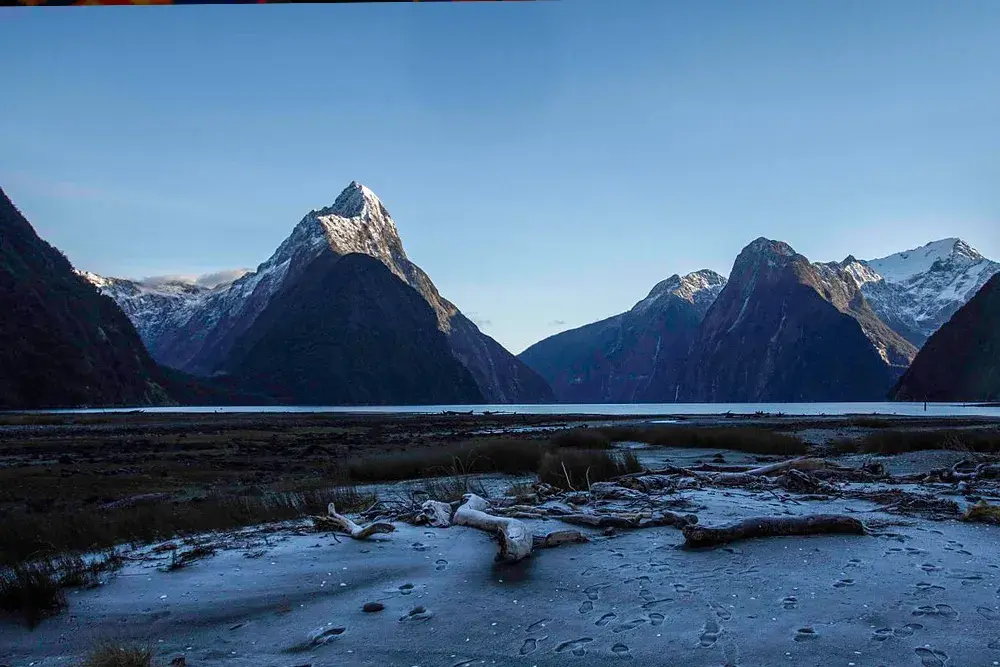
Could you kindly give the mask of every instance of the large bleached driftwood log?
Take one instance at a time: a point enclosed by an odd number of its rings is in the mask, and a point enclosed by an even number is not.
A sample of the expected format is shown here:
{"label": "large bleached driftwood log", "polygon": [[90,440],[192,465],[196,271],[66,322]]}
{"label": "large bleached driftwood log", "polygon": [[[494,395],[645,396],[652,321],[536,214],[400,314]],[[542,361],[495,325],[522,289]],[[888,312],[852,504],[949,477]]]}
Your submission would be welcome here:
{"label": "large bleached driftwood log", "polygon": [[737,523],[718,527],[710,527],[698,525],[685,526],[682,530],[685,537],[685,547],[703,547],[714,546],[740,540],[764,537],[791,536],[822,534],[866,534],[864,523],[854,518],[841,515],[814,515],[798,517],[756,517],[743,520]]}
{"label": "large bleached driftwood log", "polygon": [[327,516],[316,516],[312,517],[315,527],[321,530],[332,530],[337,532],[344,533],[357,540],[366,540],[374,534],[394,532],[395,528],[391,523],[379,522],[372,523],[361,527],[349,518],[336,512],[335,503],[329,503]]}
{"label": "large bleached driftwood log", "polygon": [[533,537],[526,524],[517,519],[497,516],[486,513],[490,506],[486,500],[472,493],[463,495],[463,504],[456,510],[452,520],[454,524],[468,526],[496,534],[499,538],[499,552],[497,560],[512,562],[518,561],[530,555],[533,545]]}
{"label": "large bleached driftwood log", "polygon": [[421,523],[425,523],[434,527],[438,527],[442,528],[450,526],[452,522],[452,507],[448,503],[432,500],[428,500],[421,504],[421,511],[417,516],[421,519]]}

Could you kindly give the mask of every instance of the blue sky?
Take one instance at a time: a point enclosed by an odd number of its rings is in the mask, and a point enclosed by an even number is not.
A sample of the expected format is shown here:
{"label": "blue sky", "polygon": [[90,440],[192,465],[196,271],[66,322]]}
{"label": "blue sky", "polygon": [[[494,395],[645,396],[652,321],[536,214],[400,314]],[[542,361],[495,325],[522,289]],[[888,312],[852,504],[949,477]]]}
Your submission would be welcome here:
{"label": "blue sky", "polygon": [[814,260],[880,256],[947,236],[961,236],[992,258],[1000,256],[1000,4],[992,0],[953,3],[912,0],[709,2],[564,0],[560,2],[517,3],[0,9],[0,183],[45,238],[62,249],[78,267],[117,277],[207,272],[262,263],[308,210],[329,204],[353,178],[375,190],[396,219],[409,254],[453,301],[514,353],[552,333],[625,310],[667,275],[708,267],[727,274],[741,246],[761,235],[784,240]]}

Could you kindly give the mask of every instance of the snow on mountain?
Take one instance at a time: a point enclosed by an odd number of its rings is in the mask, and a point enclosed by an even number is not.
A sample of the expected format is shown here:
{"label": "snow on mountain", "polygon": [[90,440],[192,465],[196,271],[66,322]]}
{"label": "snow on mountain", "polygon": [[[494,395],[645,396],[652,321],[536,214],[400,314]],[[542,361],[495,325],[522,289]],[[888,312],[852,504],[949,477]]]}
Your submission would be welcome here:
{"label": "snow on mountain", "polygon": [[711,270],[704,269],[682,276],[675,274],[654,286],[647,297],[635,304],[631,310],[638,312],[643,312],[656,305],[665,296],[674,295],[692,304],[704,314],[726,284],[726,278]]}
{"label": "snow on mountain", "polygon": [[849,257],[840,264],[844,271],[852,275],[861,288],[862,292],[880,318],[919,347],[987,282],[991,276],[1000,271],[1000,263],[989,260],[963,240],[955,238],[946,238],[920,247],[876,259],[864,261]]}
{"label": "snow on mountain", "polygon": [[448,335],[454,356],[469,369],[488,402],[531,402],[551,399],[551,392],[544,381],[461,314],[455,306],[441,296],[427,274],[407,258],[395,224],[385,206],[371,190],[354,180],[344,189],[331,206],[307,213],[267,261],[228,284],[206,291],[171,292],[159,285],[155,288],[130,281],[102,278],[92,282],[116,300],[133,321],[154,358],[166,365],[198,375],[208,375],[225,370],[229,352],[281,289],[299,279],[313,260],[327,250],[339,255],[362,253],[381,261],[392,273],[418,291],[435,311],[441,331]]}

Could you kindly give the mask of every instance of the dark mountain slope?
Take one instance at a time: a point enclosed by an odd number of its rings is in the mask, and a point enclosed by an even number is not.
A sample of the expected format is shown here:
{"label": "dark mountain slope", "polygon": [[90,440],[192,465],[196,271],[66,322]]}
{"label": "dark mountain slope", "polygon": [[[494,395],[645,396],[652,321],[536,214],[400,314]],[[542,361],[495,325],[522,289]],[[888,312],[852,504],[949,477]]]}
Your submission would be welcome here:
{"label": "dark mountain slope", "polygon": [[673,402],[679,391],[678,384],[683,376],[683,365],[704,314],[726,282],[723,277],[709,270],[702,270],[682,277],[675,275],[656,285],[648,296],[627,312],[575,329],[556,334],[528,348],[519,357],[550,383],[559,401],[573,403],[656,401]]}
{"label": "dark mountain slope", "polygon": [[1000,274],[996,274],[927,341],[892,393],[897,400],[936,401],[1000,401]]}
{"label": "dark mountain slope", "polygon": [[232,348],[228,370],[239,384],[269,394],[286,403],[315,404],[437,404],[482,402],[483,397],[469,371],[452,355],[446,336],[439,329],[436,314],[420,294],[393,274],[381,261],[359,253],[340,255],[329,251],[320,253],[295,281],[279,292]]}
{"label": "dark mountain slope", "polygon": [[882,322],[871,309],[854,280],[836,266],[813,264],[786,244],[761,238],[748,245],[736,259],[729,281],[704,318],[687,365],[681,396],[688,401],[708,402],[853,401],[880,400],[915,354],[915,348]]}
{"label": "dark mountain slope", "polygon": [[0,407],[8,409],[58,407],[86,405],[138,405],[169,401],[162,386],[155,380],[157,369],[144,348],[132,324],[111,299],[98,293],[91,284],[75,273],[70,263],[58,250],[42,240],[5,194],[0,189],[0,313]]}

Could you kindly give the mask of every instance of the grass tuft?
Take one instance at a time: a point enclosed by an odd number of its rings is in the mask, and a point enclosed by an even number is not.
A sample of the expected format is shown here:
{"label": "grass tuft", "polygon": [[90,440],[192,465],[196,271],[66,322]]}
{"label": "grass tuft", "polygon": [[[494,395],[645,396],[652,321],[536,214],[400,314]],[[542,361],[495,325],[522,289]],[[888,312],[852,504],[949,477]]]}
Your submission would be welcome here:
{"label": "grass tuft", "polygon": [[66,594],[58,579],[58,574],[49,563],[19,564],[0,572],[0,609],[9,614],[21,616],[29,627],[34,628],[44,619],[57,614],[67,606]]}
{"label": "grass tuft", "polygon": [[153,667],[154,652],[149,646],[138,644],[124,644],[108,641],[100,644],[94,648],[83,663],[83,667]]}
{"label": "grass tuft", "polygon": [[620,454],[612,454],[606,451],[590,449],[572,449],[564,448],[545,453],[540,463],[538,473],[540,481],[565,489],[586,490],[590,484],[611,479],[628,473],[639,472],[642,468],[634,454],[627,452]]}

